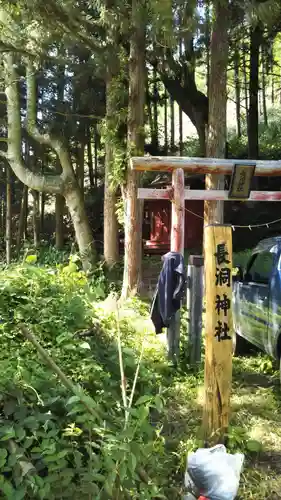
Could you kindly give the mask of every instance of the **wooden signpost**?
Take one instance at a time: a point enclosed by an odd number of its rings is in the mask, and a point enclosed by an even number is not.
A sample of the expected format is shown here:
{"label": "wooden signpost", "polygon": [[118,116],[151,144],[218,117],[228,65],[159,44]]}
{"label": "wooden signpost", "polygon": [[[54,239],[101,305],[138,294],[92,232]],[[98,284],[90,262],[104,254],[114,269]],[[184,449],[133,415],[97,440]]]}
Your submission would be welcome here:
{"label": "wooden signpost", "polygon": [[[206,305],[206,339],[205,362],[205,398],[203,416],[204,431],[206,442],[217,442],[223,439],[228,426],[232,371],[232,279],[231,275],[232,263],[232,230],[230,226],[210,225],[204,228],[205,297]],[[252,176],[281,176],[281,161],[259,161],[204,158],[166,157],[135,157],[131,159],[131,169],[138,171],[167,171],[172,173],[172,188],[162,189],[138,189],[138,199],[169,199],[172,203],[171,250],[183,253],[184,247],[184,200],[231,201],[235,199],[242,201],[281,201],[281,191],[271,192],[254,191],[250,192],[250,183]],[[196,174],[215,174],[232,175],[232,184],[230,192],[221,190],[200,190],[184,189],[184,172]],[[249,166],[249,172],[245,170]]]}
{"label": "wooden signpost", "polygon": [[233,321],[232,316],[232,231],[231,227],[219,225],[211,225],[206,227],[204,232],[205,280],[205,305],[206,309],[205,320],[205,377],[204,384],[205,394],[203,420],[203,426],[206,442],[223,442],[227,432],[228,424],[231,386],[232,370]]}

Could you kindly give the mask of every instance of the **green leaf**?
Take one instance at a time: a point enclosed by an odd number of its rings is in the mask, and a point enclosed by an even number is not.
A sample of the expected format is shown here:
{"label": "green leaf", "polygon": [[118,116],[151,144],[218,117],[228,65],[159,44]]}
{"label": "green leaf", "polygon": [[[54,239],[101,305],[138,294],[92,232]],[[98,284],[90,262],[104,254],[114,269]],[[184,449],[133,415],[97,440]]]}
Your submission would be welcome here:
{"label": "green leaf", "polygon": [[121,483],[122,483],[127,476],[127,465],[125,461],[122,461],[119,467],[119,476]]}
{"label": "green leaf", "polygon": [[97,472],[93,472],[92,475],[94,480],[98,482],[102,482],[102,484],[105,480],[105,476]]}
{"label": "green leaf", "polygon": [[155,404],[156,408],[159,413],[163,410],[163,402],[161,397],[158,393],[155,398]]}
{"label": "green leaf", "polygon": [[148,395],[144,395],[142,396],[136,401],[135,405],[139,405],[149,402],[151,402],[152,398],[152,396]]}
{"label": "green leaf", "polygon": [[35,468],[32,463],[24,461],[19,461],[19,464],[21,468],[21,472],[23,477],[27,475],[30,471],[35,471]]}
{"label": "green leaf", "polygon": [[25,449],[31,448],[29,447],[32,446],[33,443],[35,438],[30,436],[29,438],[28,436],[22,445],[24,448]]}
{"label": "green leaf", "polygon": [[6,441],[15,437],[15,431],[13,427],[9,427],[11,428],[2,429],[2,432],[5,434],[1,437],[0,441]]}
{"label": "green leaf", "polygon": [[134,473],[137,465],[137,460],[134,454],[130,453],[127,458],[128,462],[128,466],[132,474]]}
{"label": "green leaf", "polygon": [[5,459],[7,457],[8,453],[6,449],[5,448],[1,448],[3,449],[0,449],[0,457],[1,459]]}
{"label": "green leaf", "polygon": [[7,500],[13,500],[15,497],[15,491],[13,487],[12,486],[9,481],[5,480],[3,481],[5,482],[1,483],[1,492],[5,495],[4,498],[5,498],[6,496]]}
{"label": "green leaf", "polygon": [[246,442],[246,447],[249,452],[256,453],[260,453],[262,450],[262,444],[259,442],[255,440],[250,440]]}
{"label": "green leaf", "polygon": [[28,255],[25,260],[27,262],[25,263],[31,264],[35,264],[37,261],[37,255]]}
{"label": "green leaf", "polygon": [[21,500],[25,498],[26,496],[26,490],[24,486],[19,489],[19,488],[18,486],[15,492],[15,495],[13,500]]}
{"label": "green leaf", "polygon": [[24,439],[26,435],[26,433],[24,429],[25,428],[23,428],[19,426],[18,428],[17,426],[15,433],[16,431],[16,436],[18,441],[20,441]]}
{"label": "green leaf", "polygon": [[79,399],[81,398],[75,395],[73,396],[71,396],[68,400],[66,404],[69,405],[82,401]]}
{"label": "green leaf", "polygon": [[0,451],[0,468],[4,467],[5,463],[6,464],[8,452],[5,449],[1,448]]}
{"label": "green leaf", "polygon": [[13,414],[14,413],[17,406],[17,402],[13,399],[11,400],[6,401],[4,405],[4,409],[3,409],[6,416],[9,416]]}
{"label": "green leaf", "polygon": [[80,344],[80,348],[85,349],[87,349],[91,350],[91,348],[89,344],[90,343],[84,342]]}

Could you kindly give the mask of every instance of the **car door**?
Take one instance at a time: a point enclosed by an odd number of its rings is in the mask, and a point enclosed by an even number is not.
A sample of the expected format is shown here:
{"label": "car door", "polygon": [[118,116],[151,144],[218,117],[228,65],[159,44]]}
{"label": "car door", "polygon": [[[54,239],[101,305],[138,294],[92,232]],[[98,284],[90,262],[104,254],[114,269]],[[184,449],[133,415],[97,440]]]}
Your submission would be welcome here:
{"label": "car door", "polygon": [[276,260],[276,253],[271,248],[253,254],[246,269],[243,280],[239,285],[239,296],[240,320],[239,329],[241,334],[252,343],[263,349],[268,335],[269,308],[270,290],[270,281]]}

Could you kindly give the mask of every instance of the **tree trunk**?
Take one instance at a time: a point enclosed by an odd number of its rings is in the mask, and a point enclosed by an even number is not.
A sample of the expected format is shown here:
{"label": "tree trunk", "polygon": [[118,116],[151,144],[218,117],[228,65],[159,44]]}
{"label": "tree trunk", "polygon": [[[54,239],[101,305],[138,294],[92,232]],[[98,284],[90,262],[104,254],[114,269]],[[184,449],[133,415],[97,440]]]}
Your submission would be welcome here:
{"label": "tree trunk", "polygon": [[164,141],[165,155],[168,155],[168,111],[167,106],[168,98],[166,90],[165,89],[164,100]]}
{"label": "tree trunk", "polygon": [[183,154],[183,115],[181,107],[179,107],[179,151],[181,157]]}
{"label": "tree trunk", "polygon": [[157,77],[157,67],[158,66],[154,65],[153,70],[153,138],[152,142],[154,147],[157,152],[159,147],[158,138],[158,98]]}
{"label": "tree trunk", "polygon": [[271,80],[271,104],[273,105],[275,102],[275,76],[274,71],[275,73],[274,58],[274,46],[272,43],[271,52],[271,75],[272,73]]}
{"label": "tree trunk", "polygon": [[[129,76],[129,95],[128,118],[128,143],[130,155],[136,154],[141,155],[144,153],[144,134],[143,130],[144,124],[145,79],[145,24],[140,6],[140,0],[132,0],[132,31],[130,43]],[[139,174],[131,169],[128,164],[126,183],[124,188],[125,202],[125,249],[124,270],[122,296],[124,298],[137,293],[141,278],[141,256],[142,234],[142,220],[140,220],[140,205],[137,198],[137,192],[139,180]]]}
{"label": "tree trunk", "polygon": [[86,211],[82,192],[79,186],[75,183],[73,183],[65,193],[66,204],[69,210],[75,232],[76,238],[83,267],[85,271],[91,271],[95,262],[96,257],[93,237]]}
{"label": "tree trunk", "polygon": [[170,97],[170,145],[172,155],[175,149],[175,120],[174,105],[174,101],[172,97]]}
{"label": "tree trunk", "polygon": [[[119,259],[119,244],[118,223],[116,211],[116,203],[117,199],[116,188],[112,183],[111,174],[115,156],[114,147],[114,141],[107,140],[105,146],[105,171],[104,194],[104,256],[106,264],[110,267],[114,265]],[[106,90],[106,113],[107,127],[114,133],[112,129],[115,115],[118,111],[118,99],[114,90],[114,79],[117,69],[113,61],[109,65],[107,73]]]}
{"label": "tree trunk", "polygon": [[6,261],[8,265],[11,263],[12,255],[12,200],[11,177],[11,171],[10,166],[7,165],[6,168]]}
{"label": "tree trunk", "polygon": [[150,132],[151,144],[153,146],[155,142],[154,131],[154,125],[152,113],[152,107],[151,105],[152,103],[149,88],[149,83],[148,78],[147,76],[146,89],[146,96],[147,112],[148,124]]}
{"label": "tree trunk", "polygon": [[259,121],[258,104],[259,82],[259,55],[261,40],[261,35],[262,33],[260,25],[258,25],[251,29],[250,40],[250,81],[249,104],[248,127],[248,154],[250,159],[258,159],[259,155],[259,144],[258,135]]}
{"label": "tree trunk", "polygon": [[23,185],[21,203],[18,228],[17,240],[16,245],[17,243],[17,255],[19,255],[21,249],[22,239],[23,241],[26,226],[27,212],[28,189],[26,185]]}
{"label": "tree trunk", "polygon": [[[183,112],[182,107],[183,106],[179,105],[179,152],[181,157],[183,154]],[[179,51],[180,61],[182,57],[182,45],[183,41],[180,37],[179,44]],[[183,74],[182,76],[182,81],[183,79]]]}
{"label": "tree trunk", "polygon": [[[0,237],[5,238],[5,201],[4,196],[1,196],[0,199]],[[0,180],[1,178],[0,184],[0,188],[2,193],[5,191],[6,187],[6,163],[4,163],[1,159],[0,162]]]}
{"label": "tree trunk", "polygon": [[87,145],[88,165],[89,177],[90,183],[90,187],[93,188],[95,184],[94,179],[93,161],[92,152],[91,133],[91,129],[89,124],[87,127]]}
{"label": "tree trunk", "polygon": [[240,77],[239,73],[240,57],[239,49],[238,48],[235,50],[234,59],[234,72],[235,84],[236,106],[236,113],[237,131],[237,135],[240,139],[241,135],[241,122],[240,101],[241,97],[240,92]]}
{"label": "tree trunk", "polygon": [[38,248],[40,244],[40,215],[39,196],[39,192],[34,190],[32,191],[33,203],[33,211],[32,215],[33,223],[33,234],[34,248]]}
{"label": "tree trunk", "polygon": [[[227,72],[229,43],[228,38],[229,16],[228,3],[220,0],[213,0],[214,13],[213,30],[211,41],[211,66],[209,100],[209,114],[207,150],[208,157],[224,157],[225,153],[227,126]],[[212,330],[214,322],[208,316],[206,340],[206,354],[204,376],[204,382],[205,393],[203,413],[203,421],[204,441],[208,445],[224,441],[226,431],[225,427],[227,416],[224,412],[225,404],[223,397],[223,388],[220,382],[219,373],[220,367],[217,367],[217,361],[220,361],[220,347],[215,348],[213,340],[214,334]],[[204,221],[205,225],[218,223],[222,225],[224,215],[222,202],[204,202]],[[207,174],[206,179],[206,189],[224,189],[224,176]],[[216,277],[206,275],[206,280],[211,280]],[[210,303],[210,296],[205,298]],[[204,245],[204,249],[206,252],[208,246]]]}
{"label": "tree trunk", "polygon": [[205,35],[206,51],[206,82],[207,96],[209,99],[209,93],[210,73],[210,0],[207,0],[206,3],[206,25],[205,23],[206,29]]}
{"label": "tree trunk", "polygon": [[247,74],[246,55],[246,49],[245,45],[243,45],[242,52],[242,63],[243,67],[244,87],[245,102],[246,114],[246,121],[248,125],[248,113],[249,109],[248,94],[248,89]]}
{"label": "tree trunk", "polygon": [[63,196],[61,195],[56,195],[55,200],[55,214],[56,222],[55,241],[55,245],[58,250],[62,250],[64,246],[64,220],[65,200]]}
{"label": "tree trunk", "polygon": [[[227,124],[226,120],[227,104],[227,75],[228,53],[228,20],[229,14],[227,8],[217,0],[214,3],[215,16],[211,41],[211,65],[210,84],[209,107],[209,118],[207,148],[207,156],[212,157],[223,158],[225,154]],[[223,223],[224,212],[223,209],[223,202],[212,201],[204,203],[204,218],[205,224]],[[206,189],[224,189],[224,175],[207,174],[206,177]]]}
{"label": "tree trunk", "polygon": [[[27,233],[28,199],[28,187],[25,185],[23,185],[22,193],[21,204],[19,219],[18,232],[17,236],[16,247],[17,255],[19,255],[21,248],[22,241],[27,238]],[[25,161],[26,165],[29,165],[29,147],[27,139],[25,142]]]}
{"label": "tree trunk", "polygon": [[94,159],[95,169],[94,171],[95,187],[97,187],[98,171],[98,150],[99,136],[97,127],[97,123],[95,121],[94,126]]}
{"label": "tree trunk", "polygon": [[[83,196],[84,198],[84,174],[85,176],[84,169],[84,165],[85,149],[85,145],[83,141],[82,136],[78,144],[77,151],[77,166],[76,173],[78,184],[81,190]],[[81,132],[81,136],[84,135],[82,130]]]}
{"label": "tree trunk", "polygon": [[28,238],[28,223],[29,205],[29,191],[28,186],[26,186],[27,188],[25,192],[24,193],[24,201],[25,207],[24,211],[23,232],[23,239],[26,241]]}
{"label": "tree trunk", "polygon": [[265,55],[263,47],[262,49],[262,95],[263,111],[264,125],[267,126],[268,124],[267,110],[266,97],[266,74],[265,59]]}
{"label": "tree trunk", "polygon": [[40,219],[40,224],[41,236],[44,232],[44,228],[45,229],[44,225],[45,221],[45,201],[46,197],[45,193],[41,193],[41,202]]}

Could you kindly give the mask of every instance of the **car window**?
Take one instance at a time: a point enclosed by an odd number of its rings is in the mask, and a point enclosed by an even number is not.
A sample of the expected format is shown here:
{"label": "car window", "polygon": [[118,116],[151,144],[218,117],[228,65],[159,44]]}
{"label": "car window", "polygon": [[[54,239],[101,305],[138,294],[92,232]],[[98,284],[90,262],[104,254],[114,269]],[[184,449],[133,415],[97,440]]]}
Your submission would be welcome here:
{"label": "car window", "polygon": [[253,256],[250,263],[248,268],[247,273],[248,280],[264,284],[268,284],[274,265],[276,254],[270,251],[264,251]]}

